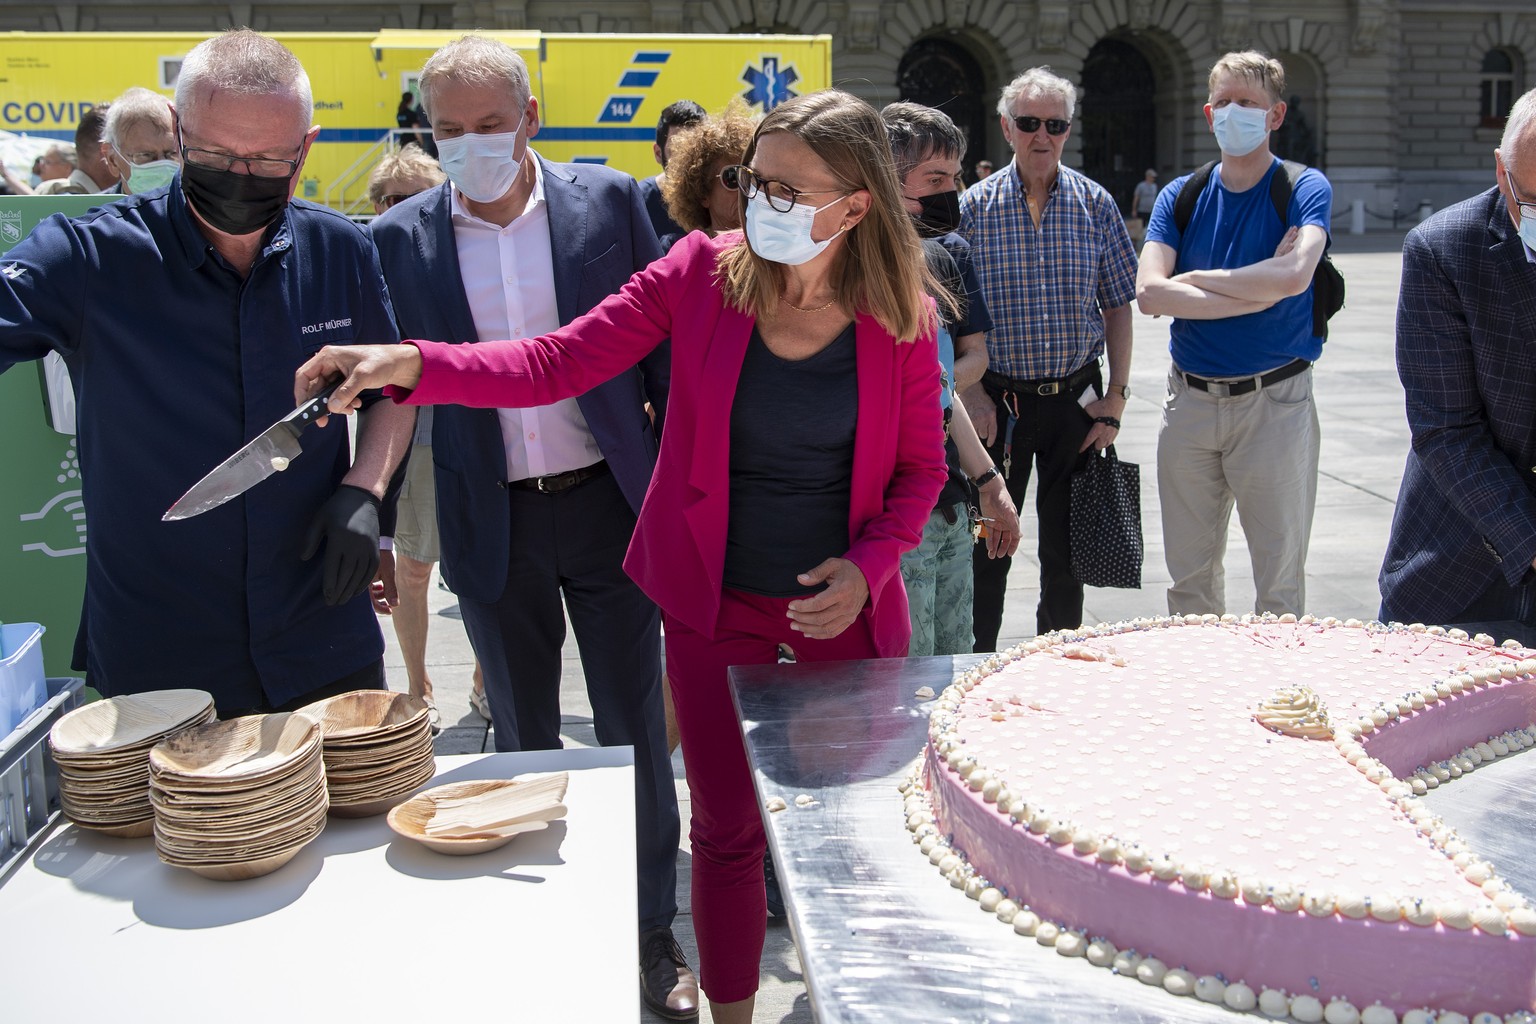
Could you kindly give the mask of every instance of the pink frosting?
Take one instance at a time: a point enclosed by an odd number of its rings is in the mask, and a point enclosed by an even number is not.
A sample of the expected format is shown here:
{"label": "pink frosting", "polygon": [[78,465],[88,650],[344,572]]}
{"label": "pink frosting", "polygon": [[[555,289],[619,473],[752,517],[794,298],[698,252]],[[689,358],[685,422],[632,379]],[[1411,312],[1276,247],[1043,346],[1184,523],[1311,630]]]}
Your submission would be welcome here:
{"label": "pink frosting", "polygon": [[[1077,645],[1105,661],[1061,656],[1061,647],[1017,660],[969,691],[954,726],[964,752],[1024,800],[1059,820],[1180,863],[1338,896],[1420,899],[1475,907],[1492,903],[1331,741],[1279,736],[1253,721],[1255,706],[1279,686],[1309,686],[1324,700],[1336,727],[1364,716],[1384,700],[1425,689],[1454,671],[1528,656],[1420,634],[1278,624],[1185,626],[1118,633]],[[930,744],[928,779],[939,829],[984,877],[1046,918],[1194,972],[1320,998],[1345,997],[1360,1008],[1379,1001],[1398,1012],[1421,1006],[1471,1013],[1536,1008],[1536,939],[1330,915],[1322,919],[1198,893],[1072,851],[1009,821],[945,764]],[[1520,677],[1443,700],[1367,734],[1361,742],[1398,775],[1536,719],[1536,679]]]}

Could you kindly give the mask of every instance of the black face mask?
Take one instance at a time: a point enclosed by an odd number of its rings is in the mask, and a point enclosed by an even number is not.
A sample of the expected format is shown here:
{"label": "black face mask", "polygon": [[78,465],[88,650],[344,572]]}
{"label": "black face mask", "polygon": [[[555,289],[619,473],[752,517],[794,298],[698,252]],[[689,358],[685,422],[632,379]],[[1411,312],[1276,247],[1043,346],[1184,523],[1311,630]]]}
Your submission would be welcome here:
{"label": "black face mask", "polygon": [[921,204],[921,212],[916,218],[919,228],[919,233],[924,237],[936,237],[956,231],[960,225],[960,200],[958,191],[947,191],[919,197],[915,200]]}
{"label": "black face mask", "polygon": [[289,200],[291,177],[271,178],[237,173],[231,170],[219,171],[187,161],[182,168],[182,185],[184,194],[202,218],[217,230],[234,235],[246,235],[265,228],[281,215]]}

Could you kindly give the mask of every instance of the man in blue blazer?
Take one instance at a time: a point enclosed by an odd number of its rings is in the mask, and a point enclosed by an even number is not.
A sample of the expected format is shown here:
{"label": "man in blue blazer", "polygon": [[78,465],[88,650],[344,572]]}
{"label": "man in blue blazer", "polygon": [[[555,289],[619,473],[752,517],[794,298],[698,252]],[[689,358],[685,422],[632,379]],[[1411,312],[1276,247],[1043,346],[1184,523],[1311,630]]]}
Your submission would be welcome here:
{"label": "man in blue blazer", "polygon": [[1495,157],[1496,187],[1425,220],[1405,240],[1397,331],[1397,364],[1405,390],[1412,440],[1380,579],[1383,621],[1465,623],[1513,620],[1536,625],[1536,348],[1536,93],[1533,89],[1515,103]]}
{"label": "man in blue blazer", "polygon": [[[657,456],[657,436],[645,403],[663,410],[667,387],[667,353],[660,349],[641,364],[575,399],[529,410],[436,409],[432,441],[444,579],[459,597],[466,629],[483,670],[498,750],[552,749],[561,746],[559,692],[565,624],[562,596],[579,645],[599,743],[634,745],[642,997],[653,1010],[675,1020],[697,1015],[697,984],[673,937],[679,817],[664,728],[658,611],[623,571],[622,562]],[[373,231],[403,336],[461,343],[537,336],[583,315],[661,253],[633,178],[602,166],[550,164],[528,147],[540,124],[523,61],[509,46],[469,35],[440,49],[424,66],[419,86],[449,183],[399,203],[376,222]]]}

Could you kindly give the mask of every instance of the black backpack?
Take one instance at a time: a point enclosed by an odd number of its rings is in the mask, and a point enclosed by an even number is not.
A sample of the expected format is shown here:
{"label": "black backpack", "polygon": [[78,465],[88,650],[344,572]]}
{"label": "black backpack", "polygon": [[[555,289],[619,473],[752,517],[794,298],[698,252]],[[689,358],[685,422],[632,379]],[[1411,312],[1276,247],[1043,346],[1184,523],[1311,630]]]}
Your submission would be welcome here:
{"label": "black backpack", "polygon": [[[1313,280],[1313,334],[1326,340],[1328,333],[1328,321],[1345,305],[1345,280],[1326,251],[1315,268]],[[1212,161],[1199,167],[1185,183],[1175,200],[1174,213],[1175,225],[1182,236],[1192,217],[1197,200],[1207,186],[1218,161]],[[1283,226],[1288,226],[1288,208],[1295,182],[1307,168],[1303,164],[1288,160],[1283,162],[1282,173],[1276,173],[1271,177],[1270,196],[1275,210]]]}

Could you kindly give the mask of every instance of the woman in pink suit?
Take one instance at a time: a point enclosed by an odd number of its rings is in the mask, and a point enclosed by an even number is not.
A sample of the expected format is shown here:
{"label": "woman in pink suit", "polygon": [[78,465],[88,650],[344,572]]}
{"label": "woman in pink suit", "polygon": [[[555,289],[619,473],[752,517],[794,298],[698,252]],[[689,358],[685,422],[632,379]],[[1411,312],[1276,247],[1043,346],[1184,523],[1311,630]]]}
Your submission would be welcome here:
{"label": "woman in pink suit", "polygon": [[826,91],[787,102],[762,119],[737,173],[746,234],[690,235],[587,315],[550,335],[516,342],[327,348],[299,370],[295,390],[303,396],[338,374],[347,378],[329,402],[333,412],[350,409],[361,389],[394,384],[396,400],[486,407],[542,405],[581,392],[630,366],[667,337],[672,341],[671,387],[661,451],[624,567],[663,612],[669,673],[692,796],[693,900],[703,986],[718,1022],[750,1021],[765,930],[762,860],[766,838],[726,680],[727,666],[775,663],[780,642],[805,661],[904,656],[909,638],[907,603],[898,569],[900,554],[916,545],[945,477],[933,311],[924,290],[935,289],[901,199],[883,124],[874,108],[844,92]]}

